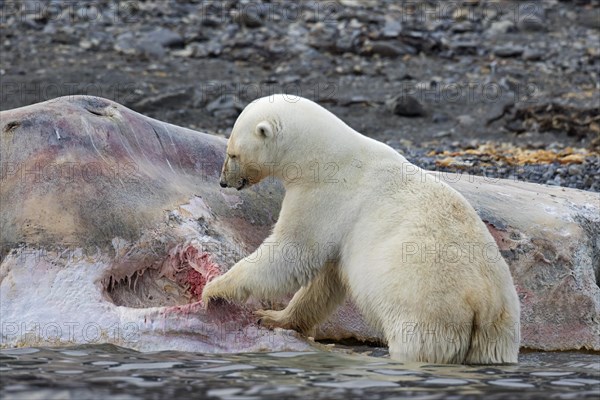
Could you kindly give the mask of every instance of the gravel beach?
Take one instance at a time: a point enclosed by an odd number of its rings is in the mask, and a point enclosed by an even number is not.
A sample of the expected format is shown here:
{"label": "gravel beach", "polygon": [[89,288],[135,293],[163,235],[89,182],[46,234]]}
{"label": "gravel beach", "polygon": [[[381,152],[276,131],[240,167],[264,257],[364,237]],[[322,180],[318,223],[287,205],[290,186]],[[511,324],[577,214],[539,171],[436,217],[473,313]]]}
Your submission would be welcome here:
{"label": "gravel beach", "polygon": [[429,169],[513,179],[600,192],[600,117],[599,108],[600,36],[600,1],[433,1],[353,0],[290,2],[284,1],[0,1],[0,64],[1,96],[0,109],[6,110],[66,95],[85,94],[105,97],[152,117],[190,128],[227,137],[239,112],[252,99],[281,91],[317,100],[358,131],[392,145],[417,165]]}

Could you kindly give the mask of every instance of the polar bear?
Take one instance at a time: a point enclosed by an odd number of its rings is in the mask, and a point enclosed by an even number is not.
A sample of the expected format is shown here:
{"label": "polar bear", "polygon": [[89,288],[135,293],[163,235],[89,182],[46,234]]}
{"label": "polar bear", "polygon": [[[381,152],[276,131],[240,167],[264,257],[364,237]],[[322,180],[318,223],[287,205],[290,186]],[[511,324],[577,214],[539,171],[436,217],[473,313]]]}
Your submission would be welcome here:
{"label": "polar bear", "polygon": [[297,291],[285,310],[257,310],[263,324],[306,332],[324,320],[348,294],[360,309],[367,322],[381,331],[388,344],[391,358],[406,362],[487,364],[516,363],[519,346],[519,302],[509,269],[488,229],[464,197],[431,174],[413,165],[389,146],[360,134],[322,107],[307,99],[282,94],[261,98],[248,105],[236,121],[229,140],[220,185],[241,190],[271,176],[283,181],[285,193],[279,217],[271,235],[250,255],[238,262],[226,273],[208,283],[201,297],[206,306],[215,298],[243,302],[249,297],[268,299]]}

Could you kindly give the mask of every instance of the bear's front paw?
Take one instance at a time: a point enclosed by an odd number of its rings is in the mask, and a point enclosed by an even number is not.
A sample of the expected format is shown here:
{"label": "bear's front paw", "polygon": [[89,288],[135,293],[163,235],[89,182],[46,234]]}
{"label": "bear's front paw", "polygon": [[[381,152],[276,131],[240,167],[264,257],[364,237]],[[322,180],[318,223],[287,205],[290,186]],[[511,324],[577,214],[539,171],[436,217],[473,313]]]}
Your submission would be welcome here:
{"label": "bear's front paw", "polygon": [[237,285],[232,285],[230,279],[224,275],[209,282],[204,288],[202,294],[202,301],[204,304],[205,308],[208,308],[209,304],[219,299],[230,301],[244,302],[248,298],[249,294],[247,290],[241,286]]}
{"label": "bear's front paw", "polygon": [[266,327],[270,329],[276,328],[291,329],[295,329],[286,317],[284,311],[284,310],[279,311],[271,310],[258,310],[253,313],[260,318],[258,322],[259,325]]}

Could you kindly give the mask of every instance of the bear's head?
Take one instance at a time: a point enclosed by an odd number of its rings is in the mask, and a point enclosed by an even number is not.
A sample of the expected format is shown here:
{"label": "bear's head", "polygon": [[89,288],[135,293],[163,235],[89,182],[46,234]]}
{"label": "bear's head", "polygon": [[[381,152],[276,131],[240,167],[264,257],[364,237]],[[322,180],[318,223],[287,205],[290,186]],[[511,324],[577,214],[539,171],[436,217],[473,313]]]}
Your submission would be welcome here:
{"label": "bear's head", "polygon": [[[324,108],[309,100],[295,95],[274,94],[254,101],[244,109],[236,121],[227,145],[227,151],[220,179],[220,186],[225,187],[232,187],[240,190],[256,183],[269,176],[284,180],[284,184],[295,182],[302,183],[303,179],[314,180],[314,173],[308,163],[322,162],[324,164],[330,160],[331,154],[339,152],[340,144],[347,140],[340,136],[352,130],[335,116]],[[288,166],[294,171],[301,171],[293,180],[287,176]],[[300,164],[305,171],[302,175]]]}
{"label": "bear's head", "polygon": [[235,123],[228,142],[226,155],[222,169],[220,180],[221,187],[231,187],[240,190],[259,182],[266,177],[273,175],[275,167],[280,161],[278,155],[280,149],[278,145],[278,137],[282,129],[281,114],[287,109],[286,104],[282,104],[282,99],[280,95],[275,95],[256,100],[249,104],[242,112]]}

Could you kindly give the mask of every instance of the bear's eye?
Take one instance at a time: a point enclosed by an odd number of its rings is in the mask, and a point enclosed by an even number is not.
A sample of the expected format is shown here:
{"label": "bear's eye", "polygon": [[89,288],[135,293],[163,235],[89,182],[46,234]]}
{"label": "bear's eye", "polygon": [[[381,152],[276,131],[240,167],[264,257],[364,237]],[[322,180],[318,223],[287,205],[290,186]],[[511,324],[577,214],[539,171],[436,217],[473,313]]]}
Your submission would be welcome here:
{"label": "bear's eye", "polygon": [[231,154],[227,156],[231,159],[236,159],[237,157],[237,155],[231,155]]}

